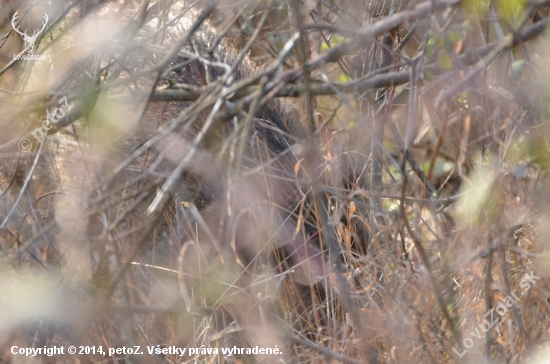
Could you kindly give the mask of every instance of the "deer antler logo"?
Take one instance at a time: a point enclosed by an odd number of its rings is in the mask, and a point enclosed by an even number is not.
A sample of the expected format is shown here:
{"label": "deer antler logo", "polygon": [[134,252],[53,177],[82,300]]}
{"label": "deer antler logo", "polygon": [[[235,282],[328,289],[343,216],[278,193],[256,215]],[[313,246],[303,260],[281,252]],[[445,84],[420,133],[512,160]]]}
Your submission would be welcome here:
{"label": "deer antler logo", "polygon": [[26,34],[27,30],[25,32],[21,32],[16,24],[18,18],[18,14],[17,10],[12,19],[11,23],[14,30],[21,35],[25,43],[25,48],[29,48],[28,52],[29,54],[33,52],[35,42],[37,38],[42,32],[45,29],[49,19],[46,13],[44,16],[44,20],[43,24],[42,29],[38,30],[34,30],[32,35],[30,36]]}

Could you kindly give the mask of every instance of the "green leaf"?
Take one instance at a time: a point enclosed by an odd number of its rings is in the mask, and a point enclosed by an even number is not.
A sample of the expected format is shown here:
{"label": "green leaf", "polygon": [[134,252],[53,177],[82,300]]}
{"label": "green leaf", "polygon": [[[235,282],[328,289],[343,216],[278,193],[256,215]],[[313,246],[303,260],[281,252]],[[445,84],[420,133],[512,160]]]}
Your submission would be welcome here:
{"label": "green leaf", "polygon": [[427,43],[426,48],[426,57],[431,57],[434,51],[434,38],[430,38]]}
{"label": "green leaf", "polygon": [[512,79],[517,80],[520,78],[526,63],[525,60],[517,60],[512,63],[511,70]]}
{"label": "green leaf", "polygon": [[340,74],[339,78],[340,82],[346,82],[351,80],[352,79],[343,73],[341,74]]}
{"label": "green leaf", "polygon": [[456,25],[449,28],[449,32],[460,32],[461,34],[464,32],[469,32],[473,30],[473,27],[470,25],[466,24],[462,24],[460,25]]}
{"label": "green leaf", "polygon": [[432,81],[435,77],[433,73],[429,71],[425,70],[424,73],[424,78],[428,81]]}
{"label": "green leaf", "polygon": [[463,39],[464,38],[464,34],[460,31],[448,31],[446,35],[449,40],[453,43],[455,43]]}
{"label": "green leaf", "polygon": [[342,42],[344,39],[339,36],[338,34],[335,34],[330,38],[330,42],[332,46],[335,46]]}
{"label": "green leaf", "polygon": [[481,15],[486,14],[489,10],[489,1],[485,0],[463,0],[462,2],[462,6],[466,13],[472,15],[476,14],[477,15]]}
{"label": "green leaf", "polygon": [[453,64],[451,59],[448,53],[447,52],[443,52],[439,55],[438,62],[438,66],[443,70],[450,70],[453,68]]}
{"label": "green leaf", "polygon": [[428,160],[423,163],[421,168],[424,173],[427,173],[429,171],[431,164],[431,160]]}
{"label": "green leaf", "polygon": [[527,0],[500,0],[496,3],[498,12],[508,24],[522,17],[525,11]]}
{"label": "green leaf", "polygon": [[454,43],[448,37],[444,37],[443,39],[444,47],[447,51],[452,52],[454,48]]}

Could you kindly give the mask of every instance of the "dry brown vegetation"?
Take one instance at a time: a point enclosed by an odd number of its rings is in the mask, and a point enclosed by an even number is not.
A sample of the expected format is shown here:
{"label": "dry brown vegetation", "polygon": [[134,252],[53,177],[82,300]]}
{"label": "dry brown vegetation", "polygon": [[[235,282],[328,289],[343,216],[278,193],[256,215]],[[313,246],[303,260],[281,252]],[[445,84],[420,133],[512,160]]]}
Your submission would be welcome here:
{"label": "dry brown vegetation", "polygon": [[[40,362],[211,363],[410,363],[509,362],[544,363],[550,361],[550,276],[548,272],[550,132],[550,47],[547,30],[550,2],[537,0],[438,0],[421,2],[412,0],[272,0],[258,1],[84,0],[28,1],[4,0],[0,12],[0,363]],[[14,348],[64,348],[64,354],[27,357]],[[229,354],[221,349],[258,347],[281,350],[281,354]],[[186,355],[149,353],[149,348],[186,348]],[[142,353],[120,352],[109,355],[108,349],[139,346]],[[18,59],[32,52],[38,59]],[[77,354],[67,354],[70,345],[77,347]]]}

